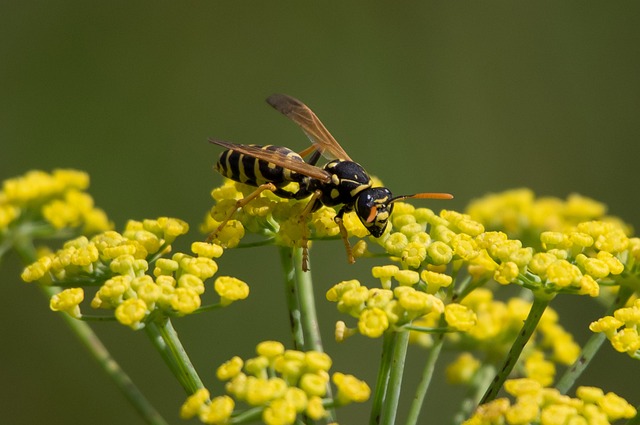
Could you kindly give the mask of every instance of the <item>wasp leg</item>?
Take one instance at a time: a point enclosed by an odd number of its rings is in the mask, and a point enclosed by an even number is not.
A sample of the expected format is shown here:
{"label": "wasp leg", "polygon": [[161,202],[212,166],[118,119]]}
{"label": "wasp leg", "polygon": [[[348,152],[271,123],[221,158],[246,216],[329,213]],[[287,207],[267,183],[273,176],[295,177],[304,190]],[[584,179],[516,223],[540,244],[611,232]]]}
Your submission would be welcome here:
{"label": "wasp leg", "polygon": [[267,183],[261,185],[253,192],[244,198],[237,200],[234,207],[223,220],[216,230],[208,235],[206,241],[209,242],[213,241],[218,235],[228,222],[234,216],[238,209],[242,208],[254,199],[260,195],[263,191],[267,190],[275,192],[277,189],[275,185],[271,183]]}
{"label": "wasp leg", "polygon": [[344,213],[349,211],[344,207],[340,209],[340,210],[336,216],[335,215],[334,221],[338,224],[341,235],[345,248],[348,262],[351,264],[355,263],[355,259],[353,255],[351,246],[348,239],[348,234],[346,229],[343,223],[343,218]]}
{"label": "wasp leg", "polygon": [[309,238],[308,234],[309,230],[307,224],[307,219],[310,214],[318,208],[316,208],[318,200],[322,194],[322,193],[319,189],[314,191],[308,203],[305,207],[303,211],[300,216],[300,222],[302,226],[302,251],[302,270],[305,272],[309,271],[308,262],[308,240]]}

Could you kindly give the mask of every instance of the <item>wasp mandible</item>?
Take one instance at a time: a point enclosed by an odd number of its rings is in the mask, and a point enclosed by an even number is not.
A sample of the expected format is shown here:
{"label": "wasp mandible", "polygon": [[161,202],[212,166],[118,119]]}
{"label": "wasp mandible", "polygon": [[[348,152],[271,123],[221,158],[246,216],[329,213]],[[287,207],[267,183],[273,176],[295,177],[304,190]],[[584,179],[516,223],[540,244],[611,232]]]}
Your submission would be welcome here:
{"label": "wasp mandible", "polygon": [[[310,197],[300,217],[303,227],[303,270],[308,272],[308,229],[306,222],[308,215],[324,205],[329,207],[343,205],[335,216],[345,247],[349,263],[355,262],[348,239],[347,231],[343,223],[344,214],[353,210],[373,237],[380,237],[384,232],[396,201],[412,198],[431,199],[452,199],[453,195],[446,193],[422,193],[392,197],[391,191],[384,187],[372,187],[371,178],[362,166],[352,160],[321,122],[312,110],[295,98],[281,94],[274,94],[267,98],[267,103],[299,125],[313,144],[299,154],[286,147],[270,145],[238,144],[212,139],[208,141],[225,148],[215,166],[216,170],[225,177],[258,188],[253,193],[238,201],[233,209],[208,239],[214,239],[238,209],[247,204],[265,190],[270,190],[279,197],[299,200]],[[292,193],[283,188],[291,182],[297,182],[300,189]],[[330,160],[322,167],[315,166],[321,155]],[[307,163],[303,158],[310,155]]]}

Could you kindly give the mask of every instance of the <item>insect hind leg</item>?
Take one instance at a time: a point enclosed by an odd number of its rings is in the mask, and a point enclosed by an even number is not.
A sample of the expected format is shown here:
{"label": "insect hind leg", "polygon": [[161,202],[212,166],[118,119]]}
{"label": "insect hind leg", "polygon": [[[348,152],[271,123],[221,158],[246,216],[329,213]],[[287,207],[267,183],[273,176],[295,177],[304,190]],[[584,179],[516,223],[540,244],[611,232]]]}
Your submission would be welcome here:
{"label": "insect hind leg", "polygon": [[307,223],[308,216],[319,207],[319,199],[322,195],[322,190],[315,190],[300,216],[299,221],[302,226],[303,231],[302,236],[302,270],[305,272],[309,271],[308,262],[309,255],[308,252],[309,230]]}
{"label": "insect hind leg", "polygon": [[209,234],[206,240],[209,243],[216,239],[219,234],[226,225],[233,217],[239,209],[243,207],[259,196],[263,191],[267,190],[271,191],[275,193],[279,196],[281,196],[278,192],[282,190],[277,188],[273,183],[267,183],[261,185],[253,192],[247,196],[243,198],[236,201],[235,205],[223,220],[219,226],[214,231]]}

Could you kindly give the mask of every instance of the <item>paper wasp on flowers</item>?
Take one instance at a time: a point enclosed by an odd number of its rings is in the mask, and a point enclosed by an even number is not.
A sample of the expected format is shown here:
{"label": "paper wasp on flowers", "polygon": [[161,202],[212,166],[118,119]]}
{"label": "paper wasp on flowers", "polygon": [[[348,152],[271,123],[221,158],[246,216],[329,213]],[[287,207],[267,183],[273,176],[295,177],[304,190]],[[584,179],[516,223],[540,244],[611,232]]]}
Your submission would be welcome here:
{"label": "paper wasp on flowers", "polygon": [[[386,229],[394,202],[411,198],[451,199],[453,195],[446,193],[422,193],[392,197],[391,191],[384,187],[372,187],[371,179],[363,167],[352,160],[324,126],[311,109],[297,99],[281,94],[274,94],[266,99],[270,105],[299,125],[311,141],[312,145],[298,154],[287,147],[270,145],[238,144],[212,139],[208,141],[226,149],[221,154],[214,168],[224,176],[238,182],[257,187],[256,191],[237,202],[235,207],[210,236],[210,240],[214,239],[238,209],[257,197],[263,190],[270,190],[279,197],[299,200],[310,197],[309,201],[299,218],[303,226],[303,270],[308,271],[308,241],[306,220],[308,215],[322,206],[342,206],[335,217],[345,246],[349,263],[355,262],[348,239],[347,231],[342,221],[344,214],[353,210],[373,237],[380,237]],[[293,193],[282,188],[292,182],[298,182],[299,190]],[[330,160],[322,167],[315,166],[321,155]],[[310,155],[307,162],[302,158]]]}

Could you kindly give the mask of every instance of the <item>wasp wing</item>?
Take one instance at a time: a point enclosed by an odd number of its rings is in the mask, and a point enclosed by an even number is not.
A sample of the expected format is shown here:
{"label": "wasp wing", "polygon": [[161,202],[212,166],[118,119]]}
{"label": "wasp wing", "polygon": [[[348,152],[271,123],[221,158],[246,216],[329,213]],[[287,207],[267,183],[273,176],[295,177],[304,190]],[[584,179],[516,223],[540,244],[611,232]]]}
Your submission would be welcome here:
{"label": "wasp wing", "polygon": [[314,178],[326,183],[331,180],[331,174],[323,169],[307,163],[293,159],[279,152],[266,150],[259,146],[236,144],[229,142],[213,139],[209,139],[210,143],[268,162],[275,164],[279,166],[309,177]]}
{"label": "wasp wing", "polygon": [[352,161],[348,154],[344,150],[326,128],[312,110],[299,100],[284,94],[274,94],[267,98],[267,103],[299,125],[316,148],[326,157],[330,159],[336,159]]}

